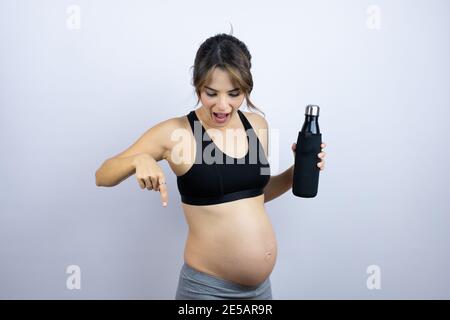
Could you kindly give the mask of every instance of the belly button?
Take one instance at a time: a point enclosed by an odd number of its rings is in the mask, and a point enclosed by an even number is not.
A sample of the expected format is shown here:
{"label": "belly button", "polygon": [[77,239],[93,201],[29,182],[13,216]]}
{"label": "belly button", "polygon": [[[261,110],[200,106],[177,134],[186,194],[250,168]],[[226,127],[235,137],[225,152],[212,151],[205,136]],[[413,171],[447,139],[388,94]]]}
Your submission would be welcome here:
{"label": "belly button", "polygon": [[271,256],[271,252],[267,252],[266,254],[266,258],[267,256],[268,258]]}

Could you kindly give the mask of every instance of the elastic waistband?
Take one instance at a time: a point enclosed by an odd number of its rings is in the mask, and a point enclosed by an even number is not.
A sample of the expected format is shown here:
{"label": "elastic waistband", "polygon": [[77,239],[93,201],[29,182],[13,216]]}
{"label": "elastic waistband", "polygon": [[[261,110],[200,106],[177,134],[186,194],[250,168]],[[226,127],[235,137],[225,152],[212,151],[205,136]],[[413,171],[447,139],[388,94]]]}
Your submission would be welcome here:
{"label": "elastic waistband", "polygon": [[195,269],[188,265],[189,264],[184,263],[182,267],[181,272],[186,276],[190,278],[212,287],[217,286],[221,288],[230,290],[238,292],[246,292],[258,290],[258,289],[263,290],[266,286],[270,284],[270,277],[266,278],[261,284],[254,286],[249,286],[240,284],[229,280],[223,279],[217,277],[203,272]]}
{"label": "elastic waistband", "polygon": [[235,192],[226,194],[216,197],[200,197],[185,195],[181,194],[181,201],[184,203],[194,205],[209,205],[221,203],[228,202],[244,198],[247,198],[257,196],[263,194],[264,190],[259,188],[257,189],[248,189]]}

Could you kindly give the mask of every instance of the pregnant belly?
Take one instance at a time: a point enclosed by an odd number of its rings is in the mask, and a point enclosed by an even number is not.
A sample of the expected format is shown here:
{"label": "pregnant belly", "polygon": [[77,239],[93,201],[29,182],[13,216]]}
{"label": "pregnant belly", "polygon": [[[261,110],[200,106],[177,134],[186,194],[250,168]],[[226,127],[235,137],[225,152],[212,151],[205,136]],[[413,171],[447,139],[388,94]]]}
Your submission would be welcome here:
{"label": "pregnant belly", "polygon": [[277,253],[277,246],[274,232],[268,217],[260,200],[256,197],[230,203],[229,205],[223,204],[214,208],[202,208],[196,207],[194,212],[185,211],[189,226],[189,235],[186,243],[184,259],[186,263],[195,269],[220,278],[249,286],[260,285],[271,273],[275,264]]}

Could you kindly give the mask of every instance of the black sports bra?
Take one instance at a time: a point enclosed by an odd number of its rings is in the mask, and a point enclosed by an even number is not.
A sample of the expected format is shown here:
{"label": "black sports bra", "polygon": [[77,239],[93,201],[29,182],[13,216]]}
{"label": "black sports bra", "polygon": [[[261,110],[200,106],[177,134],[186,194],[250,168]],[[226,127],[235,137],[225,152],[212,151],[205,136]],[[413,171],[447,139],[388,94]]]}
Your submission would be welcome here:
{"label": "black sports bra", "polygon": [[270,166],[265,155],[263,148],[255,132],[244,114],[240,110],[236,110],[247,133],[248,149],[247,153],[244,157],[238,158],[231,157],[221,151],[212,140],[197,117],[195,111],[191,111],[187,116],[194,134],[196,145],[196,153],[195,162],[187,172],[181,176],[177,176],[177,183],[182,202],[187,204],[196,205],[210,205],[233,201],[244,198],[254,197],[263,194],[264,188],[270,179]]}

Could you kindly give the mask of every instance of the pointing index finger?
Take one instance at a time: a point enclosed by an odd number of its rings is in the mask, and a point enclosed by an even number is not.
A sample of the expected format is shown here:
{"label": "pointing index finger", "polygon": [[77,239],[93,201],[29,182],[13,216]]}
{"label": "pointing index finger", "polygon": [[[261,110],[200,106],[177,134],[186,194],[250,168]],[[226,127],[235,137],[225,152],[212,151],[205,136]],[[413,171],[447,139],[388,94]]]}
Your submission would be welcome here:
{"label": "pointing index finger", "polygon": [[159,187],[160,195],[163,206],[167,206],[168,200],[168,195],[166,183],[164,179],[161,179],[159,182]]}

